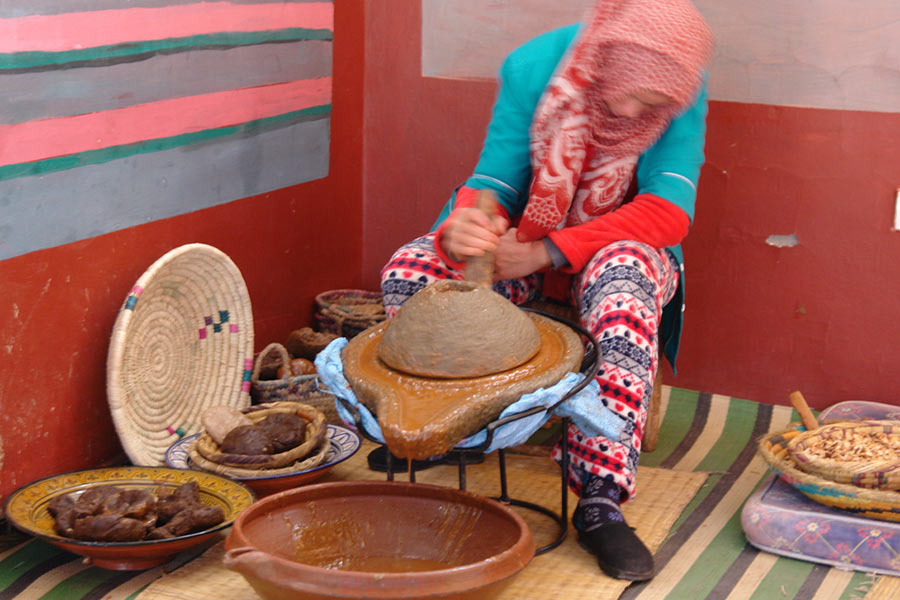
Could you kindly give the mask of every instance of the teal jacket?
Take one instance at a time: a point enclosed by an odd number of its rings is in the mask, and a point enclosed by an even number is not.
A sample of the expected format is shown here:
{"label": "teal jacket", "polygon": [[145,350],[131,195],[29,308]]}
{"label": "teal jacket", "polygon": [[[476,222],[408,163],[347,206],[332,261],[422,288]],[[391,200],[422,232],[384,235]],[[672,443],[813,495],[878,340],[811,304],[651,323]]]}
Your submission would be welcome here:
{"label": "teal jacket", "polygon": [[[480,157],[473,174],[464,184],[471,189],[493,189],[511,217],[520,216],[524,210],[532,177],[530,157],[530,127],[540,99],[556,68],[574,39],[580,26],[576,24],[550,31],[535,38],[513,51],[501,67],[499,92]],[[697,183],[704,158],[705,121],[707,109],[706,85],[701,88],[694,104],[673,120],[660,139],[639,158],[636,172],[637,194],[650,193],[669,201],[684,210],[693,222]],[[684,304],[684,275],[683,256],[680,245],[668,248],[678,260],[681,270],[680,284],[674,298],[664,309],[660,327],[660,334],[665,354],[674,368],[680,337]],[[448,216],[455,203],[455,191],[434,224],[435,228]]]}

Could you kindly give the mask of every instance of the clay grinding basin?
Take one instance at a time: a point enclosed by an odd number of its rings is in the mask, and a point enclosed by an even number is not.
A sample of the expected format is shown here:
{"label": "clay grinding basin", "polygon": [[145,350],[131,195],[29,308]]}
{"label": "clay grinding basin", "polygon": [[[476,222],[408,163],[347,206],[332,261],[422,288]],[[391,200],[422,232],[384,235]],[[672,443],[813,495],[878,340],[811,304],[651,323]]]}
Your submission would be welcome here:
{"label": "clay grinding basin", "polygon": [[486,376],[454,379],[419,377],[392,368],[378,358],[378,349],[385,331],[392,321],[383,322],[354,337],[341,352],[344,374],[358,399],[377,416],[387,445],[396,456],[423,459],[446,452],[467,436],[476,432],[495,419],[508,406],[525,394],[555,384],[568,372],[577,371],[583,357],[583,347],[579,336],[570,328],[556,321],[515,308],[523,315],[527,315],[537,328],[541,342],[537,353],[519,366]]}
{"label": "clay grinding basin", "polygon": [[526,523],[509,507],[471,493],[439,486],[393,482],[364,481],[317,484],[286,491],[258,501],[239,515],[226,541],[225,566],[240,572],[264,600],[388,599],[438,598],[483,600],[496,597],[534,555],[535,544]]}

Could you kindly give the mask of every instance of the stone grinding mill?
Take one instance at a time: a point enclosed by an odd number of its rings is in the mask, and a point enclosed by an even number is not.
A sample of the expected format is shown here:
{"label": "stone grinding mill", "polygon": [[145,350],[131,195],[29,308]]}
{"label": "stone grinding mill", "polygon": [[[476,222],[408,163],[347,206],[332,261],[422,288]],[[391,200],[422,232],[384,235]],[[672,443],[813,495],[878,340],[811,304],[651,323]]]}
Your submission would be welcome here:
{"label": "stone grinding mill", "polygon": [[[359,402],[376,416],[390,455],[420,460],[450,452],[457,443],[472,434],[486,428],[489,440],[472,451],[484,450],[496,428],[554,407],[584,388],[593,379],[598,365],[599,347],[590,334],[579,325],[545,313],[523,310],[490,288],[493,275],[493,257],[489,254],[468,261],[464,280],[441,280],[428,285],[405,303],[396,316],[361,333],[349,341],[341,353],[342,371]],[[567,373],[582,370],[586,376],[552,406],[535,408],[498,420],[500,413],[525,395],[558,383]],[[542,507],[506,497],[505,468],[501,449],[501,500],[543,512],[560,522],[561,536],[541,552],[557,546],[566,534],[566,509],[565,467],[563,471],[562,516]],[[496,201],[490,191],[480,194],[478,207],[492,215]],[[460,488],[465,489],[465,459],[460,462]],[[357,417],[359,429],[371,439]],[[589,341],[586,360],[583,338]],[[392,468],[388,465],[388,478],[392,480]]]}

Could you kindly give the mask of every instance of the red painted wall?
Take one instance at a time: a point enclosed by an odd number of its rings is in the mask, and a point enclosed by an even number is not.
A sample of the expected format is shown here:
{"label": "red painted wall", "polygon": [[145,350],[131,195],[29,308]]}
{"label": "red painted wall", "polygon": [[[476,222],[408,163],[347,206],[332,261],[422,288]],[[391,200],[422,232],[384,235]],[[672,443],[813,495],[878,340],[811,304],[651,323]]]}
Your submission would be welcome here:
{"label": "red painted wall", "polygon": [[[702,174],[694,229],[684,244],[688,270],[687,323],[677,385],[740,396],[764,402],[786,404],[789,392],[798,388],[817,409],[852,398],[900,405],[895,385],[897,339],[900,332],[900,232],[892,231],[894,195],[900,176],[900,114],[822,110],[729,103],[712,103],[708,123],[707,162]],[[770,234],[793,234],[799,239],[796,248],[776,248],[764,242]]]}
{"label": "red painted wall", "polygon": [[[701,180],[695,225],[684,246],[687,259],[687,313],[678,376],[665,372],[666,384],[785,405],[790,392],[798,388],[817,409],[845,399],[861,399],[900,404],[889,369],[900,327],[900,279],[896,275],[900,257],[900,233],[891,231],[894,189],[899,185],[900,115],[712,102],[708,121],[707,162]],[[368,1],[365,140],[365,238],[364,283],[376,287],[380,268],[396,247],[427,230],[453,188],[468,176],[476,161],[496,89],[492,82],[425,78],[420,77],[421,17],[419,2],[385,3]],[[790,249],[766,245],[767,236],[796,234],[800,244]]]}
{"label": "red painted wall", "polygon": [[182,244],[196,242],[211,244],[228,254],[242,271],[250,293],[255,321],[255,344],[258,349],[311,322],[314,294],[330,289],[361,285],[362,237],[362,173],[363,63],[365,14],[363,2],[335,2],[334,79],[331,143],[331,173],[324,179],[68,245],[43,250],[0,262],[0,461],[0,497],[40,476],[103,464],[120,457],[121,449],[111,421],[105,393],[105,363],[109,340],[117,312],[134,281],[162,254]]}

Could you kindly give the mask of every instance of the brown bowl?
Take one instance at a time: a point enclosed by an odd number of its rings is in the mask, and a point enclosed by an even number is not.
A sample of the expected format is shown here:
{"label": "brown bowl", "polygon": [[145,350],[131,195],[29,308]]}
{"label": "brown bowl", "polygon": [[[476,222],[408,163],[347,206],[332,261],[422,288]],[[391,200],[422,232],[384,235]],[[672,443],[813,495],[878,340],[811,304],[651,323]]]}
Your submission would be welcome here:
{"label": "brown bowl", "polygon": [[265,497],[239,515],[226,541],[225,566],[240,572],[264,600],[317,600],[347,598],[392,599],[435,598],[484,600],[495,597],[534,556],[534,541],[524,520],[510,508],[488,498],[451,488],[398,482],[363,481],[316,484]]}

